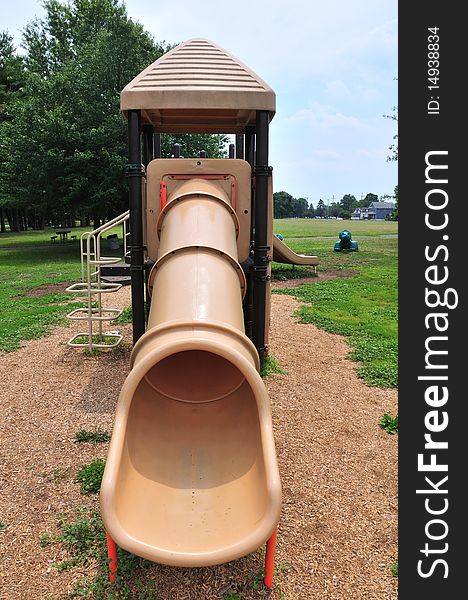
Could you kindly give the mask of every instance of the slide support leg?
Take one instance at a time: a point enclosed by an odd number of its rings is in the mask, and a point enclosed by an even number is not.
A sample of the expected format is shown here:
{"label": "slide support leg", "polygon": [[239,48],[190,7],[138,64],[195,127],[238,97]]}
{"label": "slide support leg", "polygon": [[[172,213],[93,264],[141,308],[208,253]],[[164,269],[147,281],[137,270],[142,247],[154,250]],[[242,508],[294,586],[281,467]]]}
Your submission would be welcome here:
{"label": "slide support leg", "polygon": [[114,583],[117,572],[117,549],[116,544],[108,532],[106,532],[107,546],[108,550],[109,566],[109,582]]}
{"label": "slide support leg", "polygon": [[267,588],[271,589],[273,586],[274,564],[275,558],[276,541],[277,531],[276,527],[270,539],[267,542],[266,548],[265,565],[265,572],[264,583]]}

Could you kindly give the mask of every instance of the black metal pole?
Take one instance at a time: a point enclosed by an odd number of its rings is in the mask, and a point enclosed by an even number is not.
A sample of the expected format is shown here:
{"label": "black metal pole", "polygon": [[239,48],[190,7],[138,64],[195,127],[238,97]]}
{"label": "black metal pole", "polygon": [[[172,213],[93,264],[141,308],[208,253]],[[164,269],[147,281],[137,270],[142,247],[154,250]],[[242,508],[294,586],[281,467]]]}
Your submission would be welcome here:
{"label": "black metal pole", "polygon": [[[253,339],[254,308],[253,287],[253,277],[254,271],[252,266],[249,271],[247,279],[247,292],[244,301],[245,328],[247,336],[251,339]],[[254,167],[253,160],[255,144],[255,126],[251,125],[245,128],[244,141],[245,160],[249,163],[252,168]],[[251,253],[252,262],[253,264],[253,236],[255,213],[254,207],[255,205],[255,200],[252,186],[251,199],[251,225],[250,236],[252,252]]]}
{"label": "black metal pole", "polygon": [[242,134],[236,134],[235,138],[236,140],[235,144],[236,152],[236,158],[239,159],[244,159],[244,135]]}
{"label": "black metal pole", "polygon": [[245,130],[245,160],[248,161],[253,169],[254,164],[255,142],[255,128],[252,126],[247,126]]}
{"label": "black metal pole", "polygon": [[[143,148],[142,159],[146,174],[149,163],[154,159],[154,126],[151,124],[146,124],[142,126]],[[145,325],[147,324],[149,317],[151,302],[150,296],[146,292],[145,317]],[[147,280],[149,272],[147,263],[145,264],[144,279],[145,290],[147,290]],[[143,215],[146,208],[145,205],[143,208]]]}
{"label": "black metal pole", "polygon": [[142,182],[143,172],[140,141],[141,115],[139,110],[128,110],[128,151],[129,163],[127,167],[127,175],[129,179],[130,238],[131,274],[131,286],[133,321],[133,343],[135,344],[145,331],[144,278],[143,218],[142,211]]}
{"label": "black metal pole", "polygon": [[253,285],[254,307],[253,340],[259,354],[262,364],[267,353],[268,349],[265,344],[266,321],[265,317],[268,274],[268,266],[270,259],[268,241],[268,187],[272,169],[268,165],[268,151],[269,115],[268,111],[256,111],[256,147],[254,172],[255,176],[255,215]]}
{"label": "black metal pole", "polygon": [[229,145],[229,159],[234,159],[235,153],[235,145],[236,144],[232,143],[230,144]]}
{"label": "black metal pole", "polygon": [[174,158],[180,158],[180,145],[179,143],[175,143],[173,146],[173,150]]}
{"label": "black metal pole", "polygon": [[199,153],[199,157],[202,158],[206,158],[206,151],[204,150],[200,150]]}
{"label": "black metal pole", "polygon": [[153,158],[157,159],[162,157],[161,156],[161,134],[159,133],[154,133],[153,136]]}
{"label": "black metal pole", "polygon": [[143,140],[143,156],[142,160],[143,164],[146,168],[149,163],[153,158],[154,154],[153,141],[153,133],[154,129],[153,125],[146,124],[142,126]]}

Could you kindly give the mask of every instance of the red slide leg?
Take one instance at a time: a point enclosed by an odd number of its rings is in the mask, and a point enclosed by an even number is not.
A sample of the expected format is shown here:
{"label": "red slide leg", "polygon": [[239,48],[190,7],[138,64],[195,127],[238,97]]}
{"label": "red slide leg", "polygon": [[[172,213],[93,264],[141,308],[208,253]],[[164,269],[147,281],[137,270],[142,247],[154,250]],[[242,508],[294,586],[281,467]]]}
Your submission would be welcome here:
{"label": "red slide leg", "polygon": [[109,533],[106,532],[107,546],[108,550],[109,566],[109,580],[112,584],[114,582],[117,572],[117,549],[115,541],[112,538]]}
{"label": "red slide leg", "polygon": [[267,588],[271,589],[273,586],[274,564],[277,532],[277,528],[276,527],[270,539],[267,542],[266,548],[265,565],[265,572],[264,583]]}

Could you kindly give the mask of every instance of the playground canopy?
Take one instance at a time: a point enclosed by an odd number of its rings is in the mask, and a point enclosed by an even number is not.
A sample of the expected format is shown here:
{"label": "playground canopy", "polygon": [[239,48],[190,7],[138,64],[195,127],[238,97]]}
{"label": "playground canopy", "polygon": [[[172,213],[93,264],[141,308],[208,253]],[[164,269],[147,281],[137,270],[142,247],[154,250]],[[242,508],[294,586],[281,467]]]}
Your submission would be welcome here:
{"label": "playground canopy", "polygon": [[228,52],[211,41],[197,38],[183,43],[160,58],[135,77],[121,92],[121,109],[126,116],[128,110],[141,110],[142,124],[154,125],[156,131],[163,133],[245,133],[246,127],[255,126],[256,110],[268,111],[270,122],[276,111],[276,97],[274,91],[255,73]]}

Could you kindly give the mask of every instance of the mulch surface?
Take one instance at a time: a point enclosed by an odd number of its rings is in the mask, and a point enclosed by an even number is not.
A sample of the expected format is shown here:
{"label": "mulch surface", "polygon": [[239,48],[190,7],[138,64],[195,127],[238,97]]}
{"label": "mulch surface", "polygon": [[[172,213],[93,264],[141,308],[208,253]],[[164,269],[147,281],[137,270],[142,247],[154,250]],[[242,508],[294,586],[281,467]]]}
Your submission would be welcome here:
{"label": "mulch surface", "polygon": [[[397,439],[378,428],[378,421],[384,412],[396,413],[396,391],[367,387],[355,374],[355,364],[348,360],[349,347],[343,338],[319,330],[312,325],[296,323],[293,313],[299,305],[293,297],[276,295],[272,299],[271,351],[287,374],[271,376],[265,381],[271,398],[276,445],[283,488],[283,510],[279,528],[275,588],[271,593],[254,584],[263,563],[260,552],[223,566],[199,569],[180,569],[157,565],[145,570],[145,576],[158,582],[158,598],[165,600],[216,600],[238,592],[243,600],[266,598],[279,600],[396,600],[397,584],[389,570],[397,555]],[[94,564],[58,572],[53,563],[68,557],[60,543],[40,548],[40,534],[57,532],[57,513],[71,513],[77,506],[98,506],[97,497],[82,496],[73,478],[80,467],[95,458],[106,456],[107,444],[74,444],[74,436],[79,429],[111,431],[117,397],[129,366],[130,326],[119,327],[125,334],[127,349],[94,357],[66,346],[66,340],[83,325],[56,328],[51,336],[28,342],[22,349],[0,357],[1,388],[0,393],[0,520],[8,527],[0,533],[0,599],[5,600],[62,598],[84,574],[93,574]],[[130,304],[130,290],[126,287],[108,299],[112,306],[123,307]]]}

